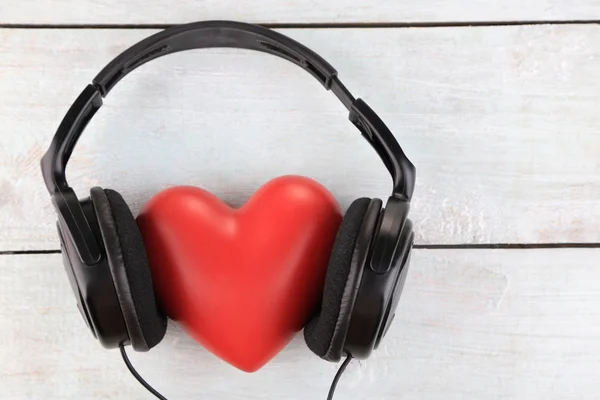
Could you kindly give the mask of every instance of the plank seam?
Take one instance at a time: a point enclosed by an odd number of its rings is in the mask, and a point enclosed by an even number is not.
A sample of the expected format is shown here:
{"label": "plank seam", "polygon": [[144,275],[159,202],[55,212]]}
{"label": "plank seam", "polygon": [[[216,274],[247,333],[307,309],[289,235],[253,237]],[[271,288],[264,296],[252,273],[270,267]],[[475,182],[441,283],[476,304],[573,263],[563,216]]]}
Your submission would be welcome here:
{"label": "plank seam", "polygon": [[[600,248],[600,243],[494,243],[490,244],[415,244],[414,249],[435,250],[458,250],[462,249],[483,250],[503,249],[507,250],[524,249],[554,249],[577,248]],[[49,249],[47,250],[12,250],[0,251],[0,255],[28,255],[51,254],[60,254],[62,250],[56,249]]]}
{"label": "plank seam", "polygon": [[600,248],[600,243],[494,243],[490,244],[427,244],[421,245],[417,244],[413,245],[415,249],[428,249],[432,250],[443,249],[521,249],[551,249],[574,248]]}
{"label": "plank seam", "polygon": [[[537,25],[567,25],[600,24],[599,18],[592,20],[542,20],[536,21],[532,20],[514,21],[468,21],[446,22],[393,22],[337,23],[333,22],[327,23],[256,23],[265,27],[276,29],[350,29],[363,28],[373,29],[390,28],[429,28],[452,27],[483,27],[506,26]],[[165,29],[178,24],[26,24],[0,23],[0,29],[112,29]]]}
{"label": "plank seam", "polygon": [[54,254],[61,254],[61,250],[57,249],[55,250],[17,250],[13,251],[9,250],[5,251],[0,251],[0,256],[3,255],[27,255]]}

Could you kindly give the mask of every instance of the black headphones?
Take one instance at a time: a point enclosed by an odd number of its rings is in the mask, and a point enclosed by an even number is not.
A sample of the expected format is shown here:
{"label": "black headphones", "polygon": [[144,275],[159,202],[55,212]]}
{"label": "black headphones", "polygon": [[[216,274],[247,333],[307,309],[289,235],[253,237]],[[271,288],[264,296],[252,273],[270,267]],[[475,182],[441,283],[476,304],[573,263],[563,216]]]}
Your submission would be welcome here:
{"label": "black headphones", "polygon": [[338,362],[344,354],[354,358],[365,359],[376,349],[391,324],[407,274],[414,237],[412,223],[407,217],[415,183],[415,169],[385,124],[363,100],[354,98],[337,77],[337,71],[320,56],[301,44],[279,33],[260,26],[228,21],[205,21],[172,27],[151,36],[129,48],[108,64],[82,92],[66,114],[41,162],[43,177],[58,215],[58,229],[65,267],[81,313],[95,337],[108,349],[130,345],[137,351],[147,351],[159,343],[165,335],[167,323],[155,300],[151,275],[142,238],[130,209],[117,191],[96,187],[91,189],[89,197],[80,201],[65,179],[65,168],[78,139],[87,124],[102,104],[102,100],[118,82],[130,72],[146,62],[168,54],[191,49],[226,47],[257,50],[284,58],[307,71],[327,89],[332,91],[349,111],[349,119],[377,152],[392,176],[392,192],[384,207],[381,199],[359,198],[350,205],[338,231],[326,275],[321,306],[304,328],[304,337],[307,345],[317,355],[327,361]]}

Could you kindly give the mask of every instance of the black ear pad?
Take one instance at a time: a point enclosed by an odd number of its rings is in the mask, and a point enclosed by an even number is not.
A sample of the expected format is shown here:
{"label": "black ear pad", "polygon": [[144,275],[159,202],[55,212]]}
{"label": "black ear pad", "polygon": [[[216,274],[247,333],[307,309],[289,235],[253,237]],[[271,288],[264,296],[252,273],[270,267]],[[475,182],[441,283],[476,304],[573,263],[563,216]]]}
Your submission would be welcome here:
{"label": "black ear pad", "polygon": [[304,336],[307,346],[317,355],[325,360],[335,362],[339,361],[342,355],[345,338],[350,319],[353,304],[364,265],[357,260],[356,245],[366,215],[368,210],[379,213],[381,209],[381,200],[376,200],[379,205],[378,210],[370,206],[373,201],[368,198],[361,198],[354,201],[348,209],[338,231],[326,275],[321,308],[313,317],[306,326],[304,330]]}
{"label": "black ear pad", "polygon": [[94,207],[106,253],[108,263],[125,321],[131,344],[136,351],[146,351],[153,347],[161,341],[166,332],[167,321],[165,316],[161,313],[157,306],[153,289],[151,274],[142,238],[131,211],[120,194],[113,190],[96,187],[91,189],[91,199]]}

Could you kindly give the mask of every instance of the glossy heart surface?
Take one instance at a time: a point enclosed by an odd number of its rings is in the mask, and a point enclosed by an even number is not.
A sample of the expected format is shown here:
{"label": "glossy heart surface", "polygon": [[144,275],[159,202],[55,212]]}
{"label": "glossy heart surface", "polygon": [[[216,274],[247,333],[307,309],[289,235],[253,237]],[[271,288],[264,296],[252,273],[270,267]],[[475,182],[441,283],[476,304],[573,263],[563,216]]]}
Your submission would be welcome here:
{"label": "glossy heart surface", "polygon": [[297,176],[285,176],[270,181],[263,186],[240,208],[235,210],[210,193],[196,187],[180,186],[167,189],[157,194],[145,205],[137,219],[149,259],[155,291],[161,306],[170,318],[180,323],[193,338],[223,360],[244,371],[251,372],[258,370],[277,354],[308,321],[320,299],[329,258],[342,217],[338,202],[322,185],[308,178]]}

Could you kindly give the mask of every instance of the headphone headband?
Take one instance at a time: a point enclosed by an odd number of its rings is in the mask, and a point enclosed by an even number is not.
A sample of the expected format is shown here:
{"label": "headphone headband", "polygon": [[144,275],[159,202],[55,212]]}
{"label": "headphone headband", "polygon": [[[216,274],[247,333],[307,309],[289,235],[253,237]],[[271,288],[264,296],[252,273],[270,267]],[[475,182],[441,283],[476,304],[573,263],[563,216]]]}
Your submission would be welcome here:
{"label": "headphone headband", "polygon": [[[337,72],[330,64],[317,54],[303,45],[275,31],[259,26],[229,21],[204,21],[188,24],[175,26],[157,33],[139,42],[123,52],[107,65],[94,79],[93,83],[105,97],[115,84],[131,71],[151,60],[169,54],[187,50],[209,48],[234,48],[254,50],[269,53],[285,59],[299,66],[315,77],[327,90],[331,89],[332,79],[336,76]],[[336,94],[348,109],[355,99],[342,86]]]}
{"label": "headphone headband", "polygon": [[123,77],[136,68],[149,61],[167,54],[192,49],[224,47],[250,49],[273,54],[296,64],[314,76],[327,90],[331,90],[350,112],[349,119],[361,132],[365,138],[375,149],[391,174],[393,181],[392,196],[408,201],[412,198],[415,182],[415,169],[388,128],[372,109],[361,99],[355,99],[337,77],[337,72],[330,64],[317,54],[303,45],[284,35],[264,27],[231,21],[205,21],[176,26],[157,33],[139,42],[123,52],[107,65],[84,90],[70,108],[59,127],[48,150],[42,160],[42,168],[45,184],[51,195],[67,190],[69,186],[65,176],[65,168],[76,143],[88,122],[102,105],[102,100]]}
{"label": "headphone headband", "polygon": [[67,183],[65,169],[74,148],[85,127],[102,105],[102,98],[106,96],[118,81],[134,69],[151,60],[167,54],[186,50],[213,47],[230,47],[256,50],[276,55],[294,63],[309,72],[328,90],[332,90],[349,111],[349,119],[361,132],[363,136],[377,152],[391,174],[393,181],[392,197],[405,201],[410,201],[415,185],[415,169],[388,128],[372,109],[362,99],[355,99],[337,77],[335,69],[321,57],[303,45],[279,33],[260,26],[228,21],[206,21],[172,27],[148,37],[126,50],[107,65],[83,91],[67,112],[41,162],[42,172],[45,184],[61,217],[73,232],[78,232],[73,238],[81,259],[88,264],[94,263],[100,255],[100,250],[75,194]]}

